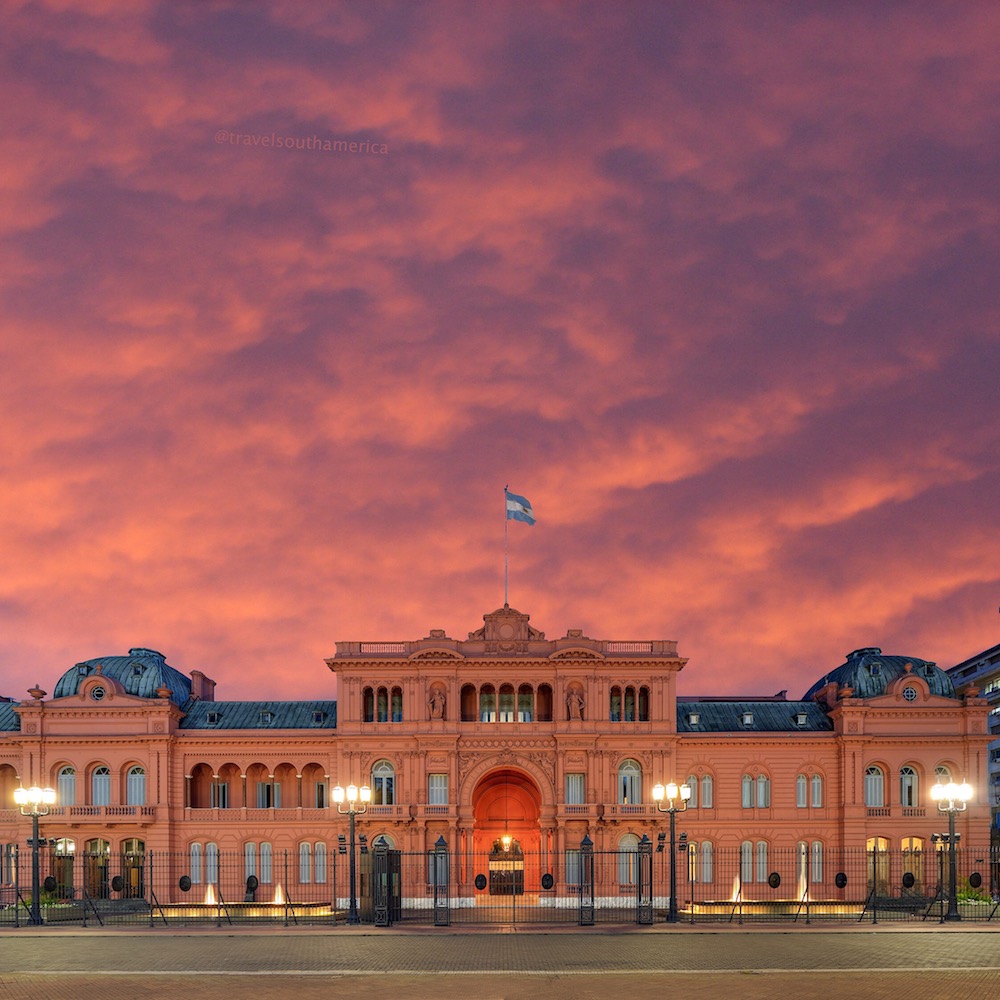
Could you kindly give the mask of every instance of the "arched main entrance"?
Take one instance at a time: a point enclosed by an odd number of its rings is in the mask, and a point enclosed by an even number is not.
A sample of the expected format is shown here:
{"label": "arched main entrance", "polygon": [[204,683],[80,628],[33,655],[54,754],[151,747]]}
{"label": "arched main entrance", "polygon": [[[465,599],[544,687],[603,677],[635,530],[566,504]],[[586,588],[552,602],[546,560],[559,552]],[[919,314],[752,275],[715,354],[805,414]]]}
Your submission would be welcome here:
{"label": "arched main entrance", "polygon": [[481,883],[476,886],[477,911],[490,914],[490,919],[506,922],[515,921],[517,912],[526,913],[536,909],[542,871],[539,821],[541,808],[541,796],[537,785],[525,772],[508,767],[495,769],[480,780],[473,793],[475,870]]}

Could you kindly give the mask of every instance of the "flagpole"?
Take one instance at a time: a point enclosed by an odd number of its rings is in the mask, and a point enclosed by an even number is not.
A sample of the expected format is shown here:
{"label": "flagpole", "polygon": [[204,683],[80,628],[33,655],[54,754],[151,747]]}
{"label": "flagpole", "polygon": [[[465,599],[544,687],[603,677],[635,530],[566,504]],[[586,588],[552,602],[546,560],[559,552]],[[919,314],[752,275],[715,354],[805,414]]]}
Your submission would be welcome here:
{"label": "flagpole", "polygon": [[506,608],[509,604],[509,568],[508,545],[508,523],[509,519],[506,505],[507,487],[505,484],[504,493],[504,605]]}

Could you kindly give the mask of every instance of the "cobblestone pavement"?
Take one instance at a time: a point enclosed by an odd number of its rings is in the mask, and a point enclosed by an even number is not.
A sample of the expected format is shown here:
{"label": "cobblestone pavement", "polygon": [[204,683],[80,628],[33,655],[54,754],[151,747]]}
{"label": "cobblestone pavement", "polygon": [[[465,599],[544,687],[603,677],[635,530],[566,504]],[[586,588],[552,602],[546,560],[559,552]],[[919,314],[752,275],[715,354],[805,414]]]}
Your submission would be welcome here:
{"label": "cobblestone pavement", "polygon": [[1000,994],[1000,929],[948,927],[913,930],[714,930],[659,928],[604,931],[479,931],[471,933],[308,929],[165,931],[59,930],[28,928],[0,934],[0,1000],[80,1000],[162,1000],[166,998],[274,1000],[294,995],[297,1000],[374,997],[497,1000],[511,998],[584,1000],[626,994],[630,1000],[661,999],[665,992],[692,1000],[731,996],[743,1000],[809,1000],[834,996],[841,1000],[968,1000]]}

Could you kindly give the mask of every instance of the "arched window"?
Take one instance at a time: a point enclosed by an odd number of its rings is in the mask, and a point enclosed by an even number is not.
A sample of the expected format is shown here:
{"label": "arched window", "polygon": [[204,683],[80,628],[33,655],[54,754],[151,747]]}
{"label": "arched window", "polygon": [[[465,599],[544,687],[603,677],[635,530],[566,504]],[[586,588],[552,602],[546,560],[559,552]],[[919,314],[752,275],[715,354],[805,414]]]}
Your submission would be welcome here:
{"label": "arched window", "polygon": [[257,875],[257,844],[249,841],[244,848],[244,857],[245,865],[244,878]]}
{"label": "arched window", "polygon": [[529,722],[533,721],[533,691],[531,686],[523,684],[518,689],[517,717],[519,722]]}
{"label": "arched window", "polygon": [[806,808],[808,803],[808,780],[806,774],[799,774],[796,779],[796,804],[797,808]]}
{"label": "arched window", "polygon": [[635,689],[631,685],[625,688],[623,716],[624,721],[633,723],[636,719],[636,708]]}
{"label": "arched window", "polygon": [[322,842],[317,842],[314,846],[314,881],[318,884],[326,883],[327,878],[327,851],[326,844]]}
{"label": "arched window", "polygon": [[946,784],[952,781],[950,767],[943,765],[938,765],[935,769],[935,781],[938,783]]}
{"label": "arched window", "polygon": [[697,776],[692,774],[687,777],[686,782],[691,790],[691,795],[688,801],[688,808],[696,808],[698,805],[698,798],[699,784]]}
{"label": "arched window", "polygon": [[821,808],[823,805],[823,780],[821,775],[816,774],[811,777],[811,806],[814,808]]}
{"label": "arched window", "polygon": [[744,774],[741,780],[741,804],[743,808],[752,808],[754,801],[754,782],[752,776]]}
{"label": "arched window", "polygon": [[111,791],[111,772],[107,766],[101,765],[94,769],[92,776],[92,806],[105,806],[110,805]]}
{"label": "arched window", "polygon": [[638,720],[641,722],[649,722],[649,689],[646,687],[640,687],[638,697]]}
{"label": "arched window", "polygon": [[711,841],[703,841],[700,845],[701,862],[700,867],[701,882],[705,883],[709,883],[713,881],[713,845]]}
{"label": "arched window", "polygon": [[299,882],[303,884],[310,884],[312,873],[312,865],[311,844],[308,842],[302,842],[299,846]]}
{"label": "arched window", "polygon": [[759,882],[766,882],[769,874],[768,869],[768,843],[762,840],[757,842],[756,847],[756,880]]}
{"label": "arched window", "polygon": [[711,774],[702,775],[701,782],[701,804],[702,808],[713,808],[713,778]]}
{"label": "arched window", "polygon": [[403,722],[403,704],[402,691],[400,687],[393,687],[391,693],[391,710],[393,722]]}
{"label": "arched window", "polygon": [[385,722],[389,721],[389,701],[387,689],[383,687],[377,689],[376,702],[376,721],[381,722]]}
{"label": "arched window", "polygon": [[144,768],[140,766],[134,766],[128,770],[126,785],[126,804],[132,806],[144,806],[146,802],[146,774]]}
{"label": "arched window", "polygon": [[394,805],[396,801],[395,796],[395,772],[392,764],[386,760],[381,760],[374,765],[371,773],[372,805]]}
{"label": "arched window", "polygon": [[370,687],[363,688],[363,707],[362,709],[364,722],[373,722],[375,709],[374,706],[374,690]]}
{"label": "arched window", "polygon": [[636,883],[638,875],[638,856],[639,838],[633,834],[626,834],[620,839],[618,847],[618,880],[620,884],[632,885]]}
{"label": "arched window", "polygon": [[479,704],[479,717],[481,722],[496,722],[496,694],[493,685],[485,685],[480,689]]}
{"label": "arched window", "polygon": [[206,882],[217,885],[219,877],[219,854],[218,845],[213,842],[206,843],[205,851],[206,871],[205,869]]}
{"label": "arched window", "polygon": [[499,694],[499,720],[502,722],[511,722],[515,721],[516,701],[514,687],[508,683],[501,686]]}
{"label": "arched window", "polygon": [[884,775],[882,769],[874,764],[866,768],[864,785],[865,805],[869,808],[880,808],[885,806],[884,787]]}
{"label": "arched window", "polygon": [[823,881],[823,862],[824,858],[823,845],[821,841],[816,840],[812,842],[811,849],[811,879],[813,883],[818,883]]}
{"label": "arched window", "polygon": [[272,883],[272,845],[267,842],[262,842],[260,846],[260,883]]}
{"label": "arched window", "polygon": [[740,879],[742,883],[749,883],[753,881],[753,843],[750,841],[745,841],[741,843],[740,852]]}
{"label": "arched window", "polygon": [[907,765],[900,768],[900,804],[904,807],[912,807],[917,806],[919,802],[918,793],[918,776],[915,770],[912,766]]}
{"label": "arched window", "polygon": [[643,803],[642,792],[642,774],[640,765],[634,760],[628,759],[621,763],[618,773],[618,804],[639,804]]}
{"label": "arched window", "polygon": [[59,770],[57,778],[57,803],[61,806],[71,806],[75,804],[76,794],[76,773],[74,768],[70,766],[64,766]]}
{"label": "arched window", "polygon": [[617,722],[621,721],[622,702],[621,689],[617,686],[613,686],[610,691],[609,721],[613,722]]}
{"label": "arched window", "polygon": [[761,808],[766,808],[770,807],[770,780],[768,776],[761,774],[756,777],[756,805]]}
{"label": "arched window", "polygon": [[189,876],[193,884],[200,884],[202,881],[202,872],[203,852],[201,843],[192,843],[189,848]]}

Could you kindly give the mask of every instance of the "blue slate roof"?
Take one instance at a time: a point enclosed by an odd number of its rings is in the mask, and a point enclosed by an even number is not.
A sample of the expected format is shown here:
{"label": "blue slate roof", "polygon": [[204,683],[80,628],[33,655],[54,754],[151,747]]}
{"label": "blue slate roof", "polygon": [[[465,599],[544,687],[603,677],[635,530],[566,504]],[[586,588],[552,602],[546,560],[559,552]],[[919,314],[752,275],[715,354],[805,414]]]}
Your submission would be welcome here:
{"label": "blue slate roof", "polygon": [[144,648],[132,648],[127,656],[106,656],[80,662],[62,675],[54,688],[53,699],[77,694],[80,685],[87,677],[97,673],[97,667],[101,667],[101,674],[120,683],[128,694],[140,697],[157,698],[156,690],[164,686],[171,690],[170,700],[181,708],[189,701],[191,694],[191,679],[166,663],[164,655],[157,651]]}
{"label": "blue slate roof", "polygon": [[884,655],[879,647],[864,647],[848,654],[846,662],[815,683],[803,697],[808,700],[819,690],[832,681],[837,683],[839,687],[853,688],[854,697],[865,699],[883,695],[891,682],[906,673],[907,664],[912,666],[910,673],[927,681],[931,694],[954,698],[956,694],[953,681],[947,672],[932,662],[914,657],[890,655]]}
{"label": "blue slate roof", "polygon": [[[732,701],[711,699],[701,700],[689,700],[680,698],[677,704],[677,733],[764,732],[830,732],[833,726],[823,707],[815,701],[791,701],[770,699]],[[748,724],[743,719],[748,713],[752,720]],[[697,715],[697,722],[691,720]]]}
{"label": "blue slate roof", "polygon": [[20,731],[20,718],[14,711],[14,707],[19,703],[13,700],[5,698],[0,698],[0,731]]}
{"label": "blue slate roof", "polygon": [[272,701],[196,701],[187,706],[186,714],[179,724],[180,730],[284,730],[291,729],[332,730],[336,728],[337,701],[310,701],[294,702]]}

